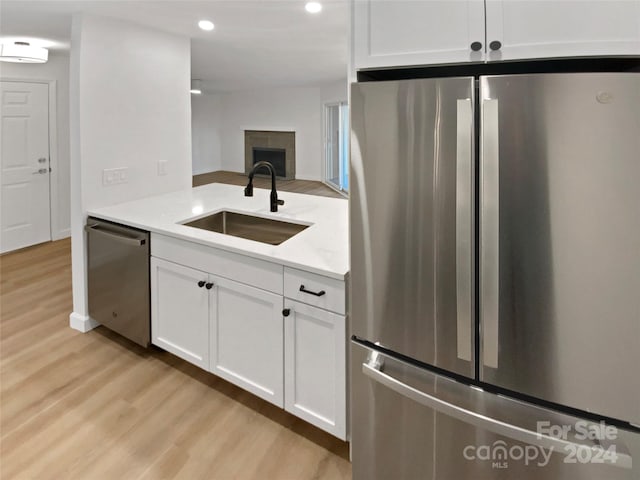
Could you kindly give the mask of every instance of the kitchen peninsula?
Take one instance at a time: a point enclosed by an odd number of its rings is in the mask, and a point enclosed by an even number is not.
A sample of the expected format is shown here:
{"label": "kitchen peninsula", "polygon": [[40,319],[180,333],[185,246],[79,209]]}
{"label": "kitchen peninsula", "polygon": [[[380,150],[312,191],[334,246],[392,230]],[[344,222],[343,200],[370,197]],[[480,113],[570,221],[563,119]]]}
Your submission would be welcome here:
{"label": "kitchen peninsula", "polygon": [[[211,184],[89,211],[87,215],[151,232],[151,336],[153,344],[225,379],[341,438],[346,439],[346,281],[349,270],[348,237],[348,204],[346,200],[283,192],[277,194],[284,203],[277,212],[269,212],[269,190],[255,189],[253,197],[245,197],[241,186]],[[278,246],[191,226],[185,224],[223,211],[292,223],[306,227]]]}

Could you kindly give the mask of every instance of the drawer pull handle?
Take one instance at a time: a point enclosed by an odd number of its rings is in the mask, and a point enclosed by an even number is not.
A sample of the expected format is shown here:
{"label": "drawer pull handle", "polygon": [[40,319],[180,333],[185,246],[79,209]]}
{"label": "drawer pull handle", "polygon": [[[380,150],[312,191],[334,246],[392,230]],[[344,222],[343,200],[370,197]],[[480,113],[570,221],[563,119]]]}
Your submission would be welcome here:
{"label": "drawer pull handle", "polygon": [[323,290],[316,292],[305,289],[304,285],[301,285],[299,290],[302,292],[310,294],[319,297],[324,295],[327,293]]}
{"label": "drawer pull handle", "polygon": [[199,286],[197,287],[203,288],[201,287],[205,286],[206,282],[201,280],[202,281],[198,281],[197,285]]}
{"label": "drawer pull handle", "polygon": [[284,310],[283,308],[282,314],[284,317],[288,317],[290,315],[291,311],[289,308],[285,308]]}
{"label": "drawer pull handle", "polygon": [[209,290],[215,285],[212,283],[206,283],[205,286],[206,289]]}

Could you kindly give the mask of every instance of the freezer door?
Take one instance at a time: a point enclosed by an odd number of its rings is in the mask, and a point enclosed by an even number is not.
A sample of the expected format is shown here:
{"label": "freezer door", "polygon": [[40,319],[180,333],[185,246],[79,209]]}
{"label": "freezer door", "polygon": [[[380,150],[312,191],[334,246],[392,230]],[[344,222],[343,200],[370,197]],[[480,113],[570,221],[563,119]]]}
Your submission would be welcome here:
{"label": "freezer door", "polygon": [[640,74],[588,73],[481,77],[481,106],[480,260],[481,380],[546,400],[640,425],[640,195]]}
{"label": "freezer door", "polygon": [[351,307],[352,333],[424,362],[468,376],[474,375],[474,307],[473,257],[474,239],[473,191],[473,117],[474,91],[472,78],[452,78],[353,84],[351,94],[351,185],[350,200],[351,244]]}
{"label": "freezer door", "polygon": [[[353,342],[352,347],[352,387],[351,396],[352,468],[354,480],[418,479],[423,480],[577,480],[630,480],[640,478],[640,433],[620,430],[610,425],[604,426],[481,391],[400,361]],[[594,432],[590,436],[583,432]]]}

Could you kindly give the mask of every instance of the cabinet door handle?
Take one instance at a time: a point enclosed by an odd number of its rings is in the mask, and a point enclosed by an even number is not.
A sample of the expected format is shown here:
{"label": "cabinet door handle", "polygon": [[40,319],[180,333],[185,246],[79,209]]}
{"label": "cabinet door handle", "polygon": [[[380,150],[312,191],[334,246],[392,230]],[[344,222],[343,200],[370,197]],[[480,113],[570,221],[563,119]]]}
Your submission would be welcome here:
{"label": "cabinet door handle", "polygon": [[501,42],[496,40],[495,40],[491,42],[490,42],[489,46],[492,51],[496,51],[500,49],[501,47]]}
{"label": "cabinet door handle", "polygon": [[324,295],[327,293],[323,290],[322,290],[318,292],[311,291],[306,289],[304,285],[301,285],[299,291],[313,295],[319,297]]}
{"label": "cabinet door handle", "polygon": [[290,315],[291,311],[289,308],[285,308],[284,310],[283,308],[282,314],[284,317],[288,317]]}
{"label": "cabinet door handle", "polygon": [[477,41],[471,43],[470,47],[472,51],[480,51],[482,48],[482,43]]}
{"label": "cabinet door handle", "polygon": [[201,280],[202,281],[198,281],[197,285],[199,286],[197,287],[203,288],[201,287],[205,286],[206,282]]}
{"label": "cabinet door handle", "polygon": [[212,283],[206,283],[205,286],[207,290],[209,290],[215,285]]}

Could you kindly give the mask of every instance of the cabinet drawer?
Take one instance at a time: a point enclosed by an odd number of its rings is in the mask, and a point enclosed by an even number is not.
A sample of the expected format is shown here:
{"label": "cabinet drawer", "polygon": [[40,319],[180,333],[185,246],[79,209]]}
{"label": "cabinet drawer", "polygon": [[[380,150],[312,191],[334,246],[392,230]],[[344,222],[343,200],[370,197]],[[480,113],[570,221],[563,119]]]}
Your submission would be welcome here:
{"label": "cabinet drawer", "polygon": [[294,300],[335,312],[341,314],[345,314],[345,282],[315,274],[285,267],[284,270],[284,296]]}
{"label": "cabinet drawer", "polygon": [[229,252],[212,247],[167,236],[152,233],[151,240],[151,255],[217,275],[282,295],[283,291],[283,284],[282,277],[283,267],[277,264]]}

